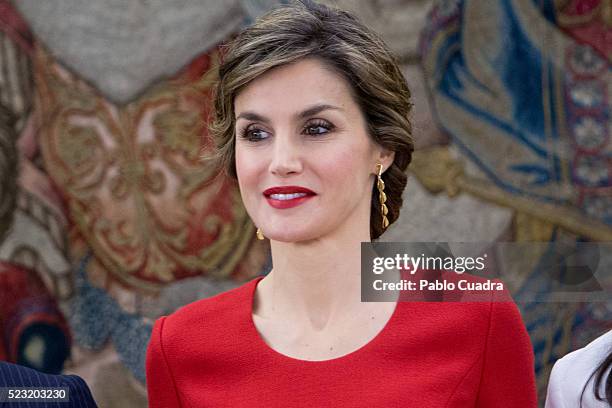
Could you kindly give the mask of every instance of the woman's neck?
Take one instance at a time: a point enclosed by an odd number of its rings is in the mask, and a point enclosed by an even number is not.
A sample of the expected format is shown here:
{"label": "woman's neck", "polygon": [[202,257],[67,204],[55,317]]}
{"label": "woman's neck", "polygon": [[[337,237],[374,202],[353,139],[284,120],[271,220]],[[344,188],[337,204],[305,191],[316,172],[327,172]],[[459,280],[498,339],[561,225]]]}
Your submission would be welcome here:
{"label": "woman's neck", "polygon": [[283,320],[305,322],[309,322],[310,328],[314,331],[324,330],[351,315],[361,306],[361,241],[369,242],[369,231],[337,231],[332,235],[328,235],[316,240],[288,243],[271,241],[273,264],[273,269],[258,286],[260,297],[265,299],[266,304],[257,313],[264,318],[277,318],[282,315]]}

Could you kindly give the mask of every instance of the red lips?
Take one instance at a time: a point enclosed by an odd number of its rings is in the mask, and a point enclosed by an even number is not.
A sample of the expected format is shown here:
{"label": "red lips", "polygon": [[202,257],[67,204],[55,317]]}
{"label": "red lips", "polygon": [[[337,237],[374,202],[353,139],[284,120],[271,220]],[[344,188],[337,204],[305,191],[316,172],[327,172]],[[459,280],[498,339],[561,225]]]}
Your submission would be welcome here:
{"label": "red lips", "polygon": [[280,186],[278,187],[274,187],[266,189],[263,193],[264,195],[268,196],[272,194],[282,194],[301,193],[305,193],[311,195],[316,195],[313,191],[303,187],[297,186]]}

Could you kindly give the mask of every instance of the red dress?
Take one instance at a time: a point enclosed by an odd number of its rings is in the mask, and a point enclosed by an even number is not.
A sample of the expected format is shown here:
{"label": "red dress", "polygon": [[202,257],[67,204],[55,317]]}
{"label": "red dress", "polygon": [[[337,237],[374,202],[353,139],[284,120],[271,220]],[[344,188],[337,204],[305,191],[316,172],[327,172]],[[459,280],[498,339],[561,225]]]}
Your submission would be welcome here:
{"label": "red dress", "polygon": [[512,301],[498,302],[398,302],[390,321],[376,337],[356,351],[330,360],[308,361],[291,358],[274,350],[264,342],[252,320],[252,307],[256,285],[261,280],[260,276],[232,290],[189,304],[167,317],[162,317],[156,321],[147,351],[146,368],[149,407],[318,407],[392,407],[447,408],[462,407],[529,408],[537,406],[532,346],[518,309]]}

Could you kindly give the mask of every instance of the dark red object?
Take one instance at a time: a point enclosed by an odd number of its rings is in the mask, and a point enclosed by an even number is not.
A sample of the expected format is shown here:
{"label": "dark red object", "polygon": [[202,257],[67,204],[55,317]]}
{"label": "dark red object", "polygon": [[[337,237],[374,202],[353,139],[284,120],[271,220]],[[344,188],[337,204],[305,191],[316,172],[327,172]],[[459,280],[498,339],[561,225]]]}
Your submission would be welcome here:
{"label": "dark red object", "polygon": [[49,292],[40,278],[35,271],[16,264],[0,261],[0,338],[0,359],[11,362],[23,364],[23,362],[18,361],[20,341],[23,333],[29,327],[36,324],[41,324],[58,328],[64,335],[69,349],[71,341],[70,332],[66,321],[55,300]]}

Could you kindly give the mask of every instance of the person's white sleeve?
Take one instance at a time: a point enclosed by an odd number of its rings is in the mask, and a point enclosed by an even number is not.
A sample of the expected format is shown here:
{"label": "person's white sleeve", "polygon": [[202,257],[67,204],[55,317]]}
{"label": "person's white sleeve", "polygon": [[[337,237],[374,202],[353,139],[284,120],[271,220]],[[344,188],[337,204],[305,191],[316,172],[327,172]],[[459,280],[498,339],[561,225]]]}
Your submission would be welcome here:
{"label": "person's white sleeve", "polygon": [[563,358],[558,360],[554,365],[550,375],[547,389],[547,393],[545,405],[545,408],[566,408],[563,383],[566,372],[566,366]]}

